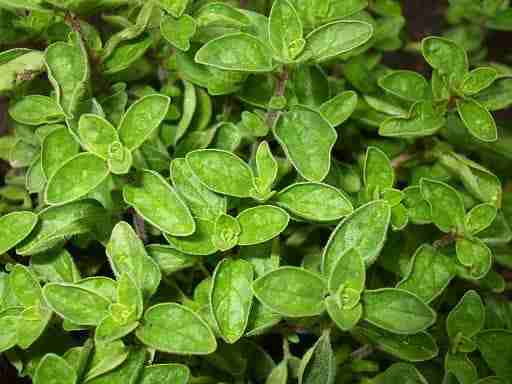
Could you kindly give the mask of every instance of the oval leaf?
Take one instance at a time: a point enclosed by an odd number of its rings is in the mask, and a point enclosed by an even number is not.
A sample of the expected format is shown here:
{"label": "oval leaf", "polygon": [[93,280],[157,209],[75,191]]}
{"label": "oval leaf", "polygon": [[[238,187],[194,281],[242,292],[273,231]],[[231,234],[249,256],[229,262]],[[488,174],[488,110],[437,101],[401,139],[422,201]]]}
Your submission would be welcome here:
{"label": "oval leaf", "polygon": [[241,230],[238,242],[239,245],[251,245],[265,242],[277,236],[286,229],[289,221],[289,215],[283,209],[268,205],[261,205],[242,211],[237,217]]}

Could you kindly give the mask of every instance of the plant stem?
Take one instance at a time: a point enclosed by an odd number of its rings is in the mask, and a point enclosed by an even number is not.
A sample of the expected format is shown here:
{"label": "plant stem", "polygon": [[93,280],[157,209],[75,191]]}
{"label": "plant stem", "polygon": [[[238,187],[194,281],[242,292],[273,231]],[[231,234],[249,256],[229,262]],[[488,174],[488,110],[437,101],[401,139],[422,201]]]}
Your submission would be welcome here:
{"label": "plant stem", "polygon": [[[279,76],[274,95],[274,97],[280,97],[284,96],[287,82],[289,78],[289,72],[287,67],[285,66],[283,70]],[[280,113],[280,111],[272,110],[269,109],[267,112],[266,121],[267,126],[272,128],[274,124]]]}
{"label": "plant stem", "polygon": [[370,344],[366,344],[364,345],[353,352],[351,353],[350,358],[353,360],[361,360],[365,359],[373,353],[374,351],[373,347]]}
{"label": "plant stem", "polygon": [[133,222],[135,229],[136,232],[139,238],[141,239],[143,243],[147,243],[148,239],[145,229],[145,225],[144,220],[137,212],[133,211]]}

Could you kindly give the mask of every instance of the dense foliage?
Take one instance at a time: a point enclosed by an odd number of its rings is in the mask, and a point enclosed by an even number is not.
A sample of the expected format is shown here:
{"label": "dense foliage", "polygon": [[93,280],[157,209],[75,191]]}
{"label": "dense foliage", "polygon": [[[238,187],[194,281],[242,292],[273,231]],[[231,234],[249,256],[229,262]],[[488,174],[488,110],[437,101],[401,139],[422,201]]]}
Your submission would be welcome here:
{"label": "dense foliage", "polygon": [[[512,305],[510,301],[512,258],[512,125],[495,112],[512,106],[512,68],[502,54],[500,62],[489,58],[486,43],[499,31],[512,31],[512,10],[508,0],[450,0],[444,16],[447,28],[438,35],[410,42],[403,30],[407,22],[397,0],[0,0],[0,89],[8,106],[7,128],[0,139],[4,181],[0,189],[0,352],[19,374],[38,384],[184,384],[233,383],[298,384],[386,383],[512,384]],[[410,56],[428,70],[422,73],[386,65],[389,55]]]}

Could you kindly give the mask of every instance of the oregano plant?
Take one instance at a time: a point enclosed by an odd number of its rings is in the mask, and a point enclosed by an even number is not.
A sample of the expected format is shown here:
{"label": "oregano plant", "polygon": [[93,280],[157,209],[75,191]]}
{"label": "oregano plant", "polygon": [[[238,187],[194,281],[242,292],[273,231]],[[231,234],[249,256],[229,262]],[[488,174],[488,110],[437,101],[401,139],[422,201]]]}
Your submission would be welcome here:
{"label": "oregano plant", "polygon": [[[512,57],[509,51],[512,28],[512,8],[509,0],[455,0],[434,2],[381,0],[0,0],[0,108],[5,117],[0,120],[0,381],[41,384],[381,384],[412,383],[451,384],[512,384],[512,152],[511,147]],[[417,25],[427,7],[438,20],[424,32]]]}

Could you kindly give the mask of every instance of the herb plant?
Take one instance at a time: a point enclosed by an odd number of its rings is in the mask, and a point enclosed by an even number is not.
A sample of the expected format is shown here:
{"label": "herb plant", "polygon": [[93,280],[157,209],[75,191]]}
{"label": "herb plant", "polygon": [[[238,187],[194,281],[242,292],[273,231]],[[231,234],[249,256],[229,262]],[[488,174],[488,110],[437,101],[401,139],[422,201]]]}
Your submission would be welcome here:
{"label": "herb plant", "polygon": [[[445,10],[444,30],[417,41],[409,41],[403,27],[408,23],[397,0],[146,0],[0,0],[0,87],[9,116],[0,142],[3,182],[0,191],[0,350],[6,362],[35,384],[191,384],[227,383],[302,384],[386,383],[512,384],[512,305],[510,301],[512,257],[511,131],[505,110],[512,105],[512,66],[510,56],[491,57],[486,44],[497,34],[512,30],[512,10],[508,0],[450,0]],[[413,57],[419,71],[397,64],[393,58]]]}

